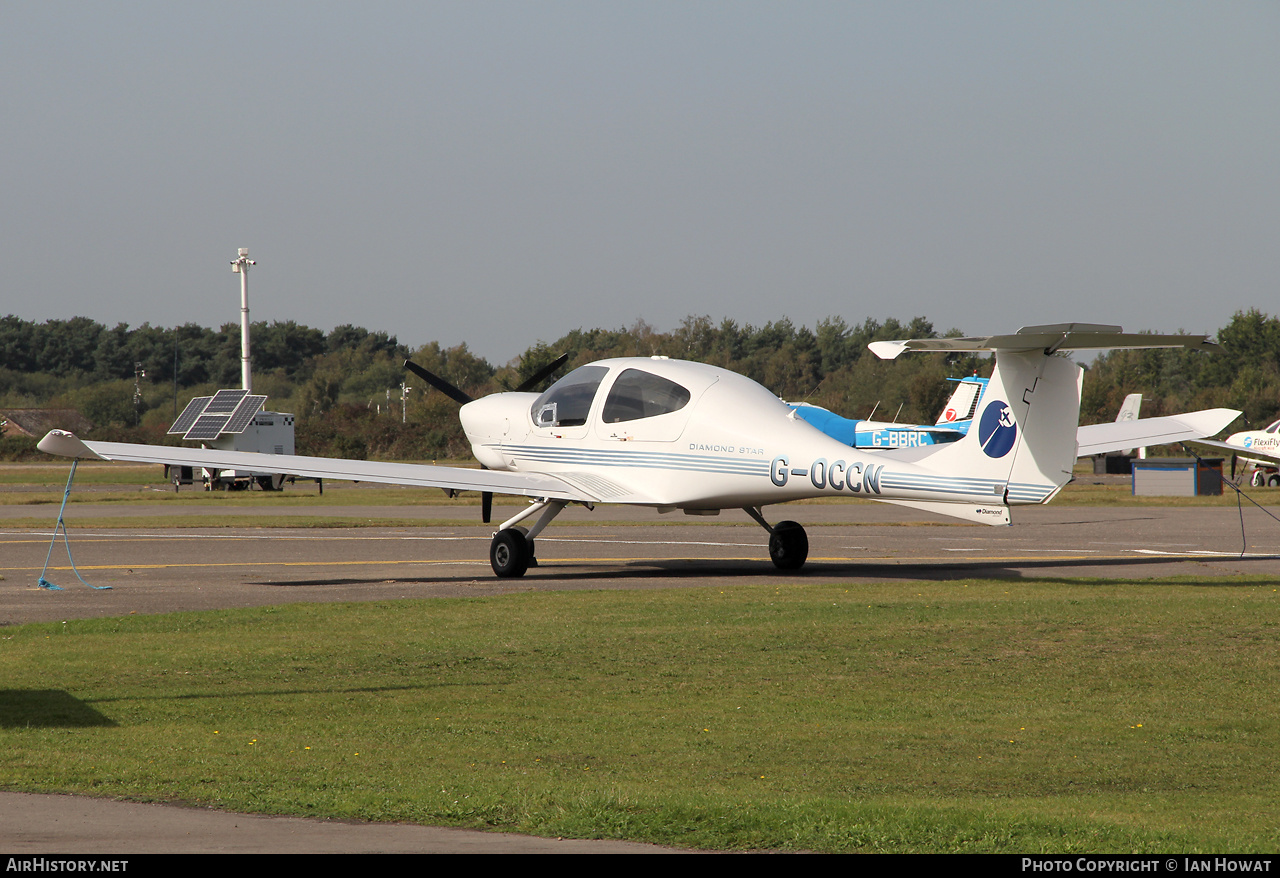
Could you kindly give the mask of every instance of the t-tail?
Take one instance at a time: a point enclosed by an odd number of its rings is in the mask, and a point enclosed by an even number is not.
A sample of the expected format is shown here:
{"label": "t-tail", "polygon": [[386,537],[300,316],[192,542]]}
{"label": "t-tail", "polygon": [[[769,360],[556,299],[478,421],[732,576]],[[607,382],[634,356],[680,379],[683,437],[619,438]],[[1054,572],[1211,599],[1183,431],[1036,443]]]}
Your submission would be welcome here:
{"label": "t-tail", "polygon": [[1206,336],[1125,334],[1119,327],[1083,324],[1026,327],[1011,335],[971,338],[925,339],[871,343],[870,348],[879,357],[891,360],[906,351],[995,351],[996,365],[967,435],[960,441],[923,454],[901,457],[956,488],[945,499],[892,501],[960,518],[996,524],[1009,523],[1008,506],[1047,503],[1071,478],[1077,454],[1077,432],[1083,371],[1064,352],[1086,350],[1181,347],[1203,350],[1218,349]]}
{"label": "t-tail", "polygon": [[937,499],[902,500],[893,502],[955,517],[992,524],[1010,524],[1009,506],[1047,502],[1070,479],[1076,456],[1075,430],[1078,420],[1082,369],[1069,360],[1037,351],[1002,351],[996,351],[996,366],[968,432],[962,440],[926,453],[901,457],[922,473],[899,476],[902,488],[927,487]]}

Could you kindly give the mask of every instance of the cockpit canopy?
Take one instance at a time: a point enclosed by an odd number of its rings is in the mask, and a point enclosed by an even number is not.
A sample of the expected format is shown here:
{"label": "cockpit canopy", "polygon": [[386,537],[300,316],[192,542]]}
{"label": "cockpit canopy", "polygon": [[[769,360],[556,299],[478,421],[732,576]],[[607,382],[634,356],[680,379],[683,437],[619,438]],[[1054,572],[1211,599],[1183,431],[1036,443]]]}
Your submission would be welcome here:
{"label": "cockpit canopy", "polygon": [[[621,371],[613,382],[604,403],[600,419],[605,424],[627,422],[675,412],[685,407],[691,399],[690,390],[674,381],[638,368],[626,368]],[[610,370],[607,366],[589,365],[578,368],[559,380],[535,400],[529,411],[536,427],[568,427],[585,425],[598,389]]]}
{"label": "cockpit canopy", "polygon": [[636,420],[674,412],[683,408],[689,402],[691,395],[689,390],[673,381],[640,369],[630,368],[621,372],[612,387],[605,402],[601,419],[606,424]]}
{"label": "cockpit canopy", "polygon": [[610,370],[606,366],[587,365],[574,370],[557,381],[534,401],[530,411],[535,425],[541,427],[584,426],[599,385]]}

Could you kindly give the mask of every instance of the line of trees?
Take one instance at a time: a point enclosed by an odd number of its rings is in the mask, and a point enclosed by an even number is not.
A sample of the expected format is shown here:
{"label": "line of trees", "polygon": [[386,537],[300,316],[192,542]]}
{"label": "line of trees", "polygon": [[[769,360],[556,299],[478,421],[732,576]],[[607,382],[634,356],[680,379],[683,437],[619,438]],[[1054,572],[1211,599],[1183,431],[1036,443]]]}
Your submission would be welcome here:
{"label": "line of trees", "polygon": [[1081,423],[1099,423],[1113,418],[1127,392],[1143,392],[1142,416],[1151,417],[1207,408],[1224,407],[1242,410],[1246,422],[1257,430],[1275,420],[1280,409],[1280,319],[1253,309],[1237,313],[1216,335],[1222,351],[1210,354],[1183,350],[1114,351],[1101,355],[1090,364],[1084,383]]}
{"label": "line of trees", "polygon": [[[0,319],[0,364],[7,380],[16,381],[21,393],[22,385],[41,374],[63,378],[77,384],[133,378],[138,367],[145,370],[153,383],[175,381],[180,389],[208,383],[227,385],[240,381],[240,325],[229,322],[216,331],[190,323],[179,327],[154,327],[148,324],[133,328],[121,323],[112,328],[83,317],[34,323],[10,315]],[[325,354],[355,348],[392,354],[407,352],[393,336],[344,324],[327,334],[291,321],[252,324],[253,357],[256,368],[268,373],[278,373],[292,381],[304,380],[317,358]]]}
{"label": "line of trees", "polygon": [[[390,334],[344,325],[328,333],[290,321],[252,325],[255,392],[269,394],[268,408],[297,413],[298,453],[398,459],[456,459],[470,456],[451,401],[410,376],[407,412],[401,408],[402,362],[408,356],[475,396],[513,387],[563,352],[571,356],[562,372],[604,357],[659,355],[712,363],[750,376],[789,401],[809,401],[848,416],[914,422],[933,421],[951,391],[946,379],[990,372],[990,359],[967,354],[915,355],[886,363],[869,354],[867,344],[874,340],[939,336],[927,319],[848,322],[834,316],[809,329],[784,319],[759,326],[690,315],[673,331],[660,332],[642,321],[620,329],[576,329],[552,342],[537,342],[508,364],[493,365],[461,345],[443,349],[436,341],[411,351]],[[239,325],[229,323],[216,330],[189,324],[177,328],[106,326],[82,317],[36,323],[10,316],[0,319],[0,408],[75,407],[97,424],[93,437],[141,441],[177,441],[164,433],[173,416],[193,397],[240,384]],[[1253,425],[1267,423],[1280,409],[1280,320],[1253,310],[1237,313],[1218,335],[1224,352],[1212,355],[1173,350],[1111,352],[1091,362],[1084,386],[1081,423],[1111,421],[1126,393],[1143,392],[1145,417],[1222,405],[1242,409]],[[5,439],[0,456],[33,453],[32,443]],[[963,335],[955,328],[940,335]]]}

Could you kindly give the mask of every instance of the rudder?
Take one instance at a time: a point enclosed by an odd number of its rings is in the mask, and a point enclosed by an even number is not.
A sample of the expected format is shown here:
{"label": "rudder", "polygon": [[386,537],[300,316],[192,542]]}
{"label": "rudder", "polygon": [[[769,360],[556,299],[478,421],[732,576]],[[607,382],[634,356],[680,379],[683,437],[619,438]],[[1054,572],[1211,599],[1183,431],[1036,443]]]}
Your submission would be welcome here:
{"label": "rudder", "polygon": [[996,501],[1014,505],[1044,503],[1070,480],[1076,456],[1076,434],[1079,412],[1082,371],[1074,362],[1059,356],[1047,356],[1041,351],[996,351],[996,365],[966,438],[919,462],[938,472],[959,471],[970,477],[1005,484],[1005,491]]}

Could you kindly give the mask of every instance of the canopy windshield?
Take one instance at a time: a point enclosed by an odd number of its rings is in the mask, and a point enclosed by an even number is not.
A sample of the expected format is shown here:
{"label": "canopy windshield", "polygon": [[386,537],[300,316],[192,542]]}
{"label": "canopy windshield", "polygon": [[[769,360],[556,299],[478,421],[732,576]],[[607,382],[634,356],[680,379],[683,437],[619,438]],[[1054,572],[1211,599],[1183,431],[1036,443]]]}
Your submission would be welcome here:
{"label": "canopy windshield", "polygon": [[541,427],[559,427],[580,426],[585,424],[597,389],[609,370],[603,366],[587,365],[574,370],[556,382],[535,400],[530,411],[535,425]]}

